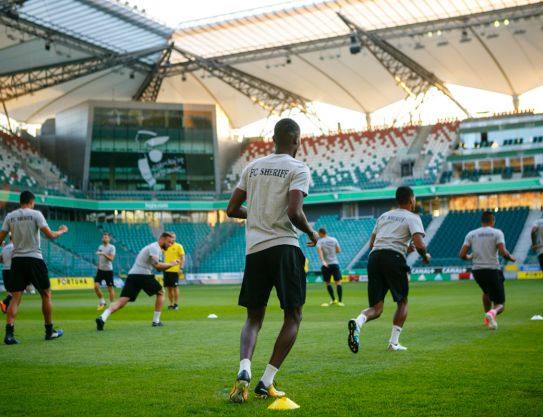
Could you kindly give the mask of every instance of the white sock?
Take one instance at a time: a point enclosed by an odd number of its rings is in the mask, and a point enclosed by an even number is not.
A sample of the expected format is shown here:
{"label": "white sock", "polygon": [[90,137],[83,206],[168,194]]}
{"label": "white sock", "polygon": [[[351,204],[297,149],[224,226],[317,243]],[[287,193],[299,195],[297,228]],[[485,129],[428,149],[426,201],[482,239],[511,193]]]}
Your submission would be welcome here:
{"label": "white sock", "polygon": [[361,327],[365,324],[366,320],[367,322],[367,317],[363,314],[361,314],[356,318],[356,322],[360,328]]}
{"label": "white sock", "polygon": [[275,375],[278,371],[279,370],[270,364],[268,364],[262,377],[261,380],[266,388],[267,388],[273,383]]}
{"label": "white sock", "polygon": [[99,302],[101,304],[106,304],[105,299],[103,298],[101,298]]}
{"label": "white sock", "polygon": [[160,318],[161,312],[159,311],[155,311],[153,317],[153,322],[156,323],[160,322]]}
{"label": "white sock", "polygon": [[240,366],[238,374],[245,370],[246,371],[248,372],[250,379],[251,377],[251,363],[250,359],[242,359],[240,362]]}
{"label": "white sock", "polygon": [[397,345],[399,342],[400,332],[401,334],[402,329],[401,327],[394,325],[393,324],[391,335],[389,342],[390,344]]}
{"label": "white sock", "polygon": [[104,322],[106,322],[108,318],[111,314],[111,312],[109,308],[107,309],[102,313],[101,317]]}

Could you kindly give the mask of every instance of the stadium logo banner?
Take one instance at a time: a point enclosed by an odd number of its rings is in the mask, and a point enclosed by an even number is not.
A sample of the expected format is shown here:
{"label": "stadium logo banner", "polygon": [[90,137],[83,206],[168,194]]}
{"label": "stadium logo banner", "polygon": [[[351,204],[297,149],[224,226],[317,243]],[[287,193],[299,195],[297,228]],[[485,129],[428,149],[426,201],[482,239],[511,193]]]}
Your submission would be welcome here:
{"label": "stadium logo banner", "polygon": [[65,277],[61,278],[51,278],[50,280],[52,289],[55,290],[84,289],[92,289],[94,286],[94,279],[91,277]]}

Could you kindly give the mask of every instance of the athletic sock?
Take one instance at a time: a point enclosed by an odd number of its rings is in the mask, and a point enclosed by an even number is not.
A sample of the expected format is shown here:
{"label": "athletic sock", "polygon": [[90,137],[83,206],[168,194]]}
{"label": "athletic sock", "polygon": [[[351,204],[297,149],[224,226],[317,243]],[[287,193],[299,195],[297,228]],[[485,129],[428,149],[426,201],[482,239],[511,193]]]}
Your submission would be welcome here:
{"label": "athletic sock", "polygon": [[327,285],[327,290],[333,302],[335,300],[334,293],[333,289],[331,285]]}
{"label": "athletic sock", "polygon": [[53,331],[53,325],[51,322],[51,324],[47,324],[43,325],[45,326],[46,335],[51,335]]}
{"label": "athletic sock", "polygon": [[99,302],[100,304],[104,304],[105,306],[106,303],[104,298],[101,298]]}
{"label": "athletic sock", "polygon": [[4,304],[8,305],[10,302],[12,298],[12,295],[10,294],[8,294],[3,301]]}
{"label": "athletic sock", "polygon": [[362,327],[365,323],[367,321],[367,317],[362,313],[356,318],[356,322],[359,327]]}
{"label": "athletic sock", "polygon": [[245,358],[240,361],[240,366],[239,370],[238,375],[243,371],[247,371],[248,374],[251,379],[251,363],[250,359]]}
{"label": "athletic sock", "polygon": [[5,328],[6,334],[6,336],[12,336],[14,333],[14,324],[6,324]]}
{"label": "athletic sock", "polygon": [[153,321],[154,323],[158,323],[160,322],[160,318],[161,312],[159,311],[155,311],[153,315]]}
{"label": "athletic sock", "polygon": [[274,379],[275,376],[278,371],[278,369],[273,366],[274,365],[268,364],[262,377],[261,380],[266,388],[267,388],[273,383]]}
{"label": "athletic sock", "polygon": [[107,309],[102,313],[101,317],[104,322],[106,322],[108,318],[111,314],[111,312],[109,308]]}
{"label": "athletic sock", "polygon": [[337,290],[338,298],[339,302],[342,302],[342,285],[340,284],[338,285],[337,286]]}
{"label": "athletic sock", "polygon": [[399,343],[399,339],[401,331],[402,331],[402,327],[394,325],[392,327],[391,336],[389,342],[391,344],[396,345]]}

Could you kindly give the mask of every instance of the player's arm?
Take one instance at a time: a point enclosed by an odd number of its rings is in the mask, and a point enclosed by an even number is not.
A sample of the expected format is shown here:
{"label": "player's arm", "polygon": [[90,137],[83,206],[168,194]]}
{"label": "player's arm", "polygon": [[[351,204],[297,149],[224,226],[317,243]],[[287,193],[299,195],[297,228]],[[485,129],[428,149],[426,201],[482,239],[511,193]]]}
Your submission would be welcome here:
{"label": "player's arm", "polygon": [[464,244],[461,249],[459,253],[459,258],[463,260],[470,260],[472,259],[472,255],[468,255],[468,250],[469,252],[470,247],[468,244]]}
{"label": "player's arm", "polygon": [[52,240],[57,238],[68,232],[68,230],[67,226],[63,225],[61,225],[57,231],[53,231],[47,226],[41,227],[40,229],[43,234],[49,239]]}
{"label": "player's arm", "polygon": [[424,263],[429,263],[431,258],[429,253],[427,253],[427,250],[426,245],[423,239],[423,235],[420,233],[415,233],[412,238],[413,244],[414,245],[416,250],[419,254],[421,256],[423,264]]}
{"label": "player's arm", "polygon": [[309,240],[306,245],[310,247],[314,247],[318,241],[319,237],[317,233],[308,222],[303,209],[303,205],[304,193],[300,190],[294,189],[288,192],[288,203],[287,214],[292,224],[308,236]]}
{"label": "player's arm", "polygon": [[0,242],[3,242],[5,239],[8,233],[8,231],[4,230],[0,230]]}
{"label": "player's arm", "polygon": [[152,256],[151,259],[152,259],[152,263],[154,268],[160,271],[163,271],[172,267],[179,264],[179,260],[175,260],[168,263],[158,261],[160,260],[156,257]]}
{"label": "player's arm", "polygon": [[112,261],[113,261],[115,257],[115,253],[107,254],[103,252],[100,254],[103,255],[107,260]]}
{"label": "player's arm", "polygon": [[247,195],[246,191],[239,188],[236,188],[232,194],[228,206],[226,210],[228,216],[232,218],[245,219],[247,218],[247,209],[242,205],[246,201]]}
{"label": "player's arm", "polygon": [[512,262],[516,262],[516,258],[512,255],[510,253],[505,246],[505,244],[503,243],[498,243],[497,247],[499,253],[503,258]]}
{"label": "player's arm", "polygon": [[185,262],[185,254],[181,255],[179,262],[180,267],[180,271],[184,268]]}
{"label": "player's arm", "polygon": [[372,233],[370,237],[370,239],[368,244],[370,251],[373,249],[375,240],[376,238],[376,233]]}
{"label": "player's arm", "polygon": [[340,243],[336,243],[336,247],[335,249],[336,253],[340,253],[341,252],[341,248],[339,244]]}
{"label": "player's arm", "polygon": [[318,255],[322,265],[326,267],[328,267],[328,264],[325,262],[322,249],[319,245],[317,248]]}

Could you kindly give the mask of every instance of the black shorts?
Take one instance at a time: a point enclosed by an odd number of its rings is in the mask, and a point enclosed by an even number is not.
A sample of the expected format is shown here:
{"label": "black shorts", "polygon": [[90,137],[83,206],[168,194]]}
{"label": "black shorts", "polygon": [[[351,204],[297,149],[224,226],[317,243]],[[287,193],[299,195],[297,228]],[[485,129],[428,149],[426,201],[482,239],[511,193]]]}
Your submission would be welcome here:
{"label": "black shorts", "polygon": [[538,256],[538,260],[540,265],[541,270],[543,271],[543,254],[539,254]]}
{"label": "black shorts", "polygon": [[10,276],[10,270],[3,269],[2,272],[3,284],[6,289],[7,289],[9,284],[8,284]]}
{"label": "black shorts", "polygon": [[178,272],[169,272],[165,271],[163,275],[164,287],[177,287],[178,285],[179,280],[179,276]]}
{"label": "black shorts", "polygon": [[45,263],[42,259],[31,257],[16,257],[12,259],[11,271],[8,286],[6,286],[6,290],[10,292],[19,292],[24,291],[29,284],[33,285],[39,293],[50,288],[50,284],[47,267]]}
{"label": "black shorts", "polygon": [[505,301],[505,296],[504,283],[505,279],[502,271],[494,269],[481,269],[472,271],[475,280],[482,290],[484,294],[489,294],[491,301],[497,304],[503,304]]}
{"label": "black shorts", "polygon": [[94,282],[99,284],[103,281],[106,281],[105,282],[108,287],[112,287],[114,284],[114,276],[113,271],[101,270],[98,269],[96,275],[94,279]]}
{"label": "black shorts", "polygon": [[257,308],[266,306],[273,286],[275,288],[282,309],[300,307],[305,304],[306,288],[305,257],[299,247],[288,245],[278,245],[246,256],[246,265],[239,298],[239,305],[249,308]]}
{"label": "black shorts", "polygon": [[162,289],[162,287],[153,275],[147,275],[133,274],[127,276],[124,286],[121,292],[120,297],[128,297],[131,302],[135,301],[140,291],[143,289],[148,296],[157,295]]}
{"label": "black shorts", "polygon": [[340,269],[338,264],[329,264],[327,268],[324,264],[321,268],[322,275],[325,282],[328,283],[330,282],[332,277],[333,277],[334,281],[337,282],[341,281],[342,277]]}
{"label": "black shorts", "polygon": [[390,289],[394,302],[399,302],[407,297],[409,292],[409,279],[408,274],[410,270],[403,255],[395,251],[389,250],[379,250],[373,252],[369,255],[368,266],[368,291],[369,305],[373,306],[384,300],[387,293]]}

